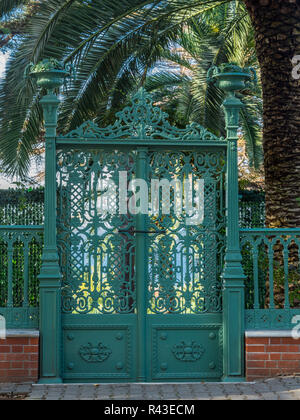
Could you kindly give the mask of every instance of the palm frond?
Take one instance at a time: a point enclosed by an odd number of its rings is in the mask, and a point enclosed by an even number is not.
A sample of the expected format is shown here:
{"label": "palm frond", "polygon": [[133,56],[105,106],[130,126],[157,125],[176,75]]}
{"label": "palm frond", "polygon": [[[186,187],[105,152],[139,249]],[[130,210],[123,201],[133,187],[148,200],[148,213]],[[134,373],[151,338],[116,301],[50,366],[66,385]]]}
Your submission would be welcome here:
{"label": "palm frond", "polygon": [[28,3],[28,0],[1,0],[0,5],[0,18],[10,13],[17,8],[24,5]]}
{"label": "palm frond", "polygon": [[[115,2],[108,0],[94,0],[88,3],[75,0],[40,0],[38,11],[30,18],[18,47],[9,61],[5,79],[0,82],[0,142],[2,163],[7,172],[25,176],[28,169],[32,151],[39,143],[42,124],[42,113],[38,103],[39,91],[23,78],[24,70],[29,63],[51,56],[61,61],[73,63],[76,69],[77,78],[70,81],[62,99],[59,120],[59,132],[65,132],[81,124],[84,120],[92,118],[102,124],[113,120],[114,112],[127,103],[130,93],[143,83],[158,97],[164,97],[162,107],[168,107],[175,121],[177,115],[179,125],[185,122],[198,121],[214,132],[223,134],[224,122],[220,109],[223,93],[206,83],[206,73],[212,63],[218,64],[236,58],[238,62],[255,62],[254,43],[242,0],[237,1],[223,0],[126,0]],[[153,67],[162,62],[173,63],[174,68],[180,68],[181,74],[174,72],[152,74]],[[13,4],[13,0],[3,0],[7,4]],[[169,104],[165,101],[169,93]],[[178,45],[183,51],[178,53]],[[236,4],[234,11],[231,3]]]}

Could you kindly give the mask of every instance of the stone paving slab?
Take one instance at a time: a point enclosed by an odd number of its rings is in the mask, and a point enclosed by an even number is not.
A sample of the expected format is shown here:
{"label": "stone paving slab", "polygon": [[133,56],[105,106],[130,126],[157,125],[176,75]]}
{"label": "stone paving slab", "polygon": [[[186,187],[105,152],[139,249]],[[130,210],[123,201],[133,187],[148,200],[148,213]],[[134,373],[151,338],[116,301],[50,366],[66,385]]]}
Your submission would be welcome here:
{"label": "stone paving slab", "polygon": [[6,394],[7,399],[13,399],[13,396],[24,395],[26,400],[110,400],[114,401],[119,400],[143,400],[147,401],[154,400],[170,401],[191,400],[263,400],[300,400],[300,377],[288,377],[284,378],[279,378],[253,383],[225,384],[227,383],[188,383],[172,384],[168,383],[164,384],[81,384],[39,385],[37,384],[0,384],[0,398],[4,399]]}

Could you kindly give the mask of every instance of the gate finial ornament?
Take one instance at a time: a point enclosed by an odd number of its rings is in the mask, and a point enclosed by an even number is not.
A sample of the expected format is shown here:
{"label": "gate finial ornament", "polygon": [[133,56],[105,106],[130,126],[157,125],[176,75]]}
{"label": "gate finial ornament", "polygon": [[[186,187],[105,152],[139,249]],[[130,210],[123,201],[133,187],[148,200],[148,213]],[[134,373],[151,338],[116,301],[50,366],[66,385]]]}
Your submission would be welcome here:
{"label": "gate finial ornament", "polygon": [[25,72],[25,78],[29,78],[35,80],[38,87],[47,89],[48,93],[54,92],[55,89],[61,87],[65,82],[66,78],[70,77],[74,72],[72,65],[62,63],[57,60],[53,58],[49,59],[45,59],[40,62],[36,64],[31,63],[26,67]]}
{"label": "gate finial ornament", "polygon": [[236,91],[245,89],[246,85],[250,83],[257,84],[257,78],[256,71],[252,68],[243,68],[239,66],[234,63],[224,63],[218,67],[213,65],[209,70],[207,76],[207,83],[216,83],[218,87],[222,90],[226,92],[229,97],[234,97]]}

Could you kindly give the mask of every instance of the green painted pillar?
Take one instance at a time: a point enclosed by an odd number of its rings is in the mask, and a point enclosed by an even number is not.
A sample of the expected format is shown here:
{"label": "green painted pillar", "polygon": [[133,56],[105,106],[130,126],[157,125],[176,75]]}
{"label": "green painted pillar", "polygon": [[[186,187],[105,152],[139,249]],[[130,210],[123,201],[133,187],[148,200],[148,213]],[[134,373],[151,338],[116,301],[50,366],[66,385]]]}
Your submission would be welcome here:
{"label": "green painted pillar", "polygon": [[60,364],[61,350],[61,273],[59,265],[56,232],[56,146],[55,142],[57,122],[57,111],[60,102],[54,93],[48,93],[41,101],[44,113],[46,153],[45,158],[45,213],[44,246],[41,271],[39,276],[40,284],[40,335],[41,339],[40,350],[40,383],[61,383],[61,368]]}
{"label": "green painted pillar", "polygon": [[242,266],[242,258],[240,248],[239,230],[238,165],[238,150],[237,146],[239,122],[239,113],[243,105],[239,99],[232,94],[228,96],[223,105],[225,109],[228,146],[227,159],[227,186],[226,190],[227,214],[227,246],[225,260],[225,266],[223,276],[223,302],[224,336],[224,381],[231,382],[241,381],[245,380],[244,365],[244,342],[245,328],[244,324],[245,310],[245,299],[244,284],[245,278]]}
{"label": "green painted pillar", "polygon": [[243,104],[235,95],[235,91],[244,90],[247,84],[258,82],[257,81],[255,70],[251,68],[241,68],[233,63],[224,63],[219,67],[213,66],[208,73],[208,82],[212,83],[216,83],[218,87],[226,92],[226,98],[223,105],[225,111],[228,147],[227,160],[227,171],[226,204],[227,210],[227,244],[223,277],[223,313],[224,335],[224,375],[223,380],[228,382],[245,381],[245,365],[244,361],[245,355],[244,347],[245,337],[245,291],[244,289],[245,277],[242,266],[242,259],[240,247],[239,228],[239,200],[238,177],[238,149],[237,144],[238,140],[239,114]]}

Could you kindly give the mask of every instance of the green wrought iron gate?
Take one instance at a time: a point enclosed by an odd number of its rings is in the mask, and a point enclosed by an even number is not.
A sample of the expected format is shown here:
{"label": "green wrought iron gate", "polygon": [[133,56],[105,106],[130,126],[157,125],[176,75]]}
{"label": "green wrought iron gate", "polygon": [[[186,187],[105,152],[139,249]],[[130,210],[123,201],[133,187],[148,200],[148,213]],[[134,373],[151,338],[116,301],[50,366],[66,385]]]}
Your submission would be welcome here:
{"label": "green wrought iron gate", "polygon": [[220,380],[223,374],[223,327],[221,275],[224,267],[226,218],[225,186],[227,143],[208,132],[202,127],[194,124],[183,130],[171,127],[161,110],[153,106],[151,98],[142,90],[132,99],[132,105],[119,113],[116,124],[103,130],[89,122],[64,137],[57,137],[57,177],[58,209],[57,222],[60,263],[63,277],[62,306],[63,380],[73,382],[183,381]]}

